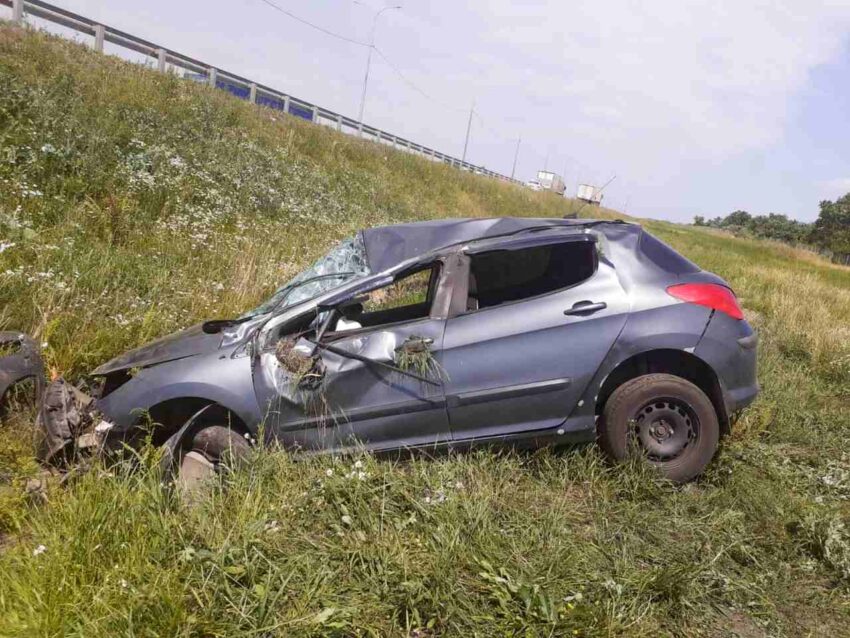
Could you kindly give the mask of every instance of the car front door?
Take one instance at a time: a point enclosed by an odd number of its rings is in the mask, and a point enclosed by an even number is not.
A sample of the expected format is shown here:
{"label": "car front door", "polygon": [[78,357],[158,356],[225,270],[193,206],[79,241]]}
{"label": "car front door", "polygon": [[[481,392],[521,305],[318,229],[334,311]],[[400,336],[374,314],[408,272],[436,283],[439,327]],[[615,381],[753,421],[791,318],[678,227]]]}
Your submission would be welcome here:
{"label": "car front door", "polygon": [[469,253],[468,310],[448,319],[443,347],[443,359],[447,374],[446,397],[453,440],[463,440],[497,436],[556,427],[565,421],[624,325],[629,302],[611,263],[598,257],[594,236],[584,234],[566,238],[538,238],[488,246],[482,253]]}
{"label": "car front door", "polygon": [[[434,263],[401,275],[388,286],[369,292],[367,296],[343,307],[339,319],[322,334],[316,351],[321,361],[322,381],[316,388],[294,391],[291,383],[274,354],[266,353],[261,372],[255,375],[255,386],[268,405],[268,423],[275,437],[287,447],[337,449],[357,445],[377,449],[436,444],[450,439],[442,375],[442,349],[446,320],[437,303],[446,278],[440,263]],[[427,370],[399,365],[399,353],[408,346],[427,351]],[[310,342],[302,340],[301,347],[309,346]]]}

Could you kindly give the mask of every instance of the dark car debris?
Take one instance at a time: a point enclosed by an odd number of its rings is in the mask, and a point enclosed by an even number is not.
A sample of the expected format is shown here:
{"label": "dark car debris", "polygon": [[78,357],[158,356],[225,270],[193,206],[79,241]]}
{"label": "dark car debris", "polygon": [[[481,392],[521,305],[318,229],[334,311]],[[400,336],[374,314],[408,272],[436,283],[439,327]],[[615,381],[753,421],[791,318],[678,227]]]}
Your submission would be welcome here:
{"label": "dark car debris", "polygon": [[[636,449],[666,477],[681,483],[702,473],[735,415],[756,397],[756,335],[745,320],[733,292],[722,279],[701,269],[635,224],[602,220],[497,218],[441,220],[364,229],[340,244],[255,309],[237,318],[211,320],[126,353],[91,371],[91,394],[58,379],[44,389],[38,423],[45,439],[41,460],[58,464],[82,450],[97,452],[146,439],[165,448],[167,462],[179,475],[194,477],[215,472],[226,450],[242,454],[259,435],[296,451],[342,451],[358,447],[373,451],[460,448],[483,444],[532,446],[597,441],[610,458],[621,461]],[[20,351],[0,359],[0,391],[27,375],[36,378],[42,390],[44,370],[34,341],[19,333],[0,333],[0,343],[15,339]]]}
{"label": "dark car debris", "polygon": [[4,409],[3,400],[16,385],[29,381],[33,381],[36,398],[40,397],[43,391],[45,379],[44,364],[39,352],[39,346],[32,338],[20,332],[6,331],[0,333],[0,412]]}

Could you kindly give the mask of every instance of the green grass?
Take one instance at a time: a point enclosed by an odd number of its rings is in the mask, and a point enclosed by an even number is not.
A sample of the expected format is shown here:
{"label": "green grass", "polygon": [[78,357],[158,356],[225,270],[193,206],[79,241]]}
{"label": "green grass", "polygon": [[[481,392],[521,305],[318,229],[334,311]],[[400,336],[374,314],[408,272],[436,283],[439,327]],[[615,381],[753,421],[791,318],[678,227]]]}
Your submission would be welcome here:
{"label": "green grass", "polygon": [[[24,409],[0,426],[0,636],[353,636],[841,636],[850,624],[850,270],[781,245],[651,220],[648,229],[732,283],[760,334],[760,400],[743,415],[703,479],[680,489],[659,480],[640,465],[610,468],[593,447],[529,454],[484,452],[400,463],[363,457],[295,459],[278,450],[258,450],[248,467],[232,474],[197,506],[186,506],[162,485],[151,451],[142,451],[137,469],[96,467],[62,488],[50,478],[45,494],[24,492],[24,481],[38,472],[31,455],[31,415]],[[367,224],[448,216],[565,214],[574,203],[473,176],[247,105],[218,92],[126,64],[46,36],[0,26],[0,238],[16,245],[0,253],[0,329],[19,328],[38,336],[52,372],[76,376],[129,347],[211,316],[230,316],[251,306],[338,239]]]}

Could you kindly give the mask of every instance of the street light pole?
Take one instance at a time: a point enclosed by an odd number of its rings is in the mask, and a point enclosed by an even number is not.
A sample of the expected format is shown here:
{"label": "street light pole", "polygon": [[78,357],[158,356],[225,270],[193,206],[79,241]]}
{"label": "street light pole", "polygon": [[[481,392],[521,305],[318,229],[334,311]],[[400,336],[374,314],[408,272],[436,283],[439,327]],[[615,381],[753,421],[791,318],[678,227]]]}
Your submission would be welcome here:
{"label": "street light pole", "polygon": [[361,98],[358,121],[362,128],[363,122],[366,96],[370,71],[372,52],[374,48],[377,20],[380,15],[386,11],[396,9],[400,9],[403,7],[399,6],[388,6],[376,12],[373,19],[370,37],[364,81]]}
{"label": "street light pole", "polygon": [[462,160],[465,164],[469,140],[471,128],[472,120],[474,112],[475,105],[475,101],[473,100],[470,112],[466,134],[463,152]]}
{"label": "street light pole", "polygon": [[521,141],[521,137],[518,137],[513,163],[511,175],[511,179],[515,179],[515,173],[517,162],[519,149]]}

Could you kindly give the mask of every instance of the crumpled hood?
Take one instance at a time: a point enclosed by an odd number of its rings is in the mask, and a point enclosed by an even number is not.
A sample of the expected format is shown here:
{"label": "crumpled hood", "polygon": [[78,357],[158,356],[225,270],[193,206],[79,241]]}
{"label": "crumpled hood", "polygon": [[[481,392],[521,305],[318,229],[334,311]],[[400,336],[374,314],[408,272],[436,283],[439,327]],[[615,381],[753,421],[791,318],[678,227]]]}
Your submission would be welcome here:
{"label": "crumpled hood", "polygon": [[145,367],[174,360],[211,352],[219,348],[221,341],[221,334],[205,334],[202,329],[202,324],[198,324],[187,329],[156,340],[138,348],[129,351],[111,360],[97,368],[90,374],[94,376],[106,375],[116,371],[137,367]]}

